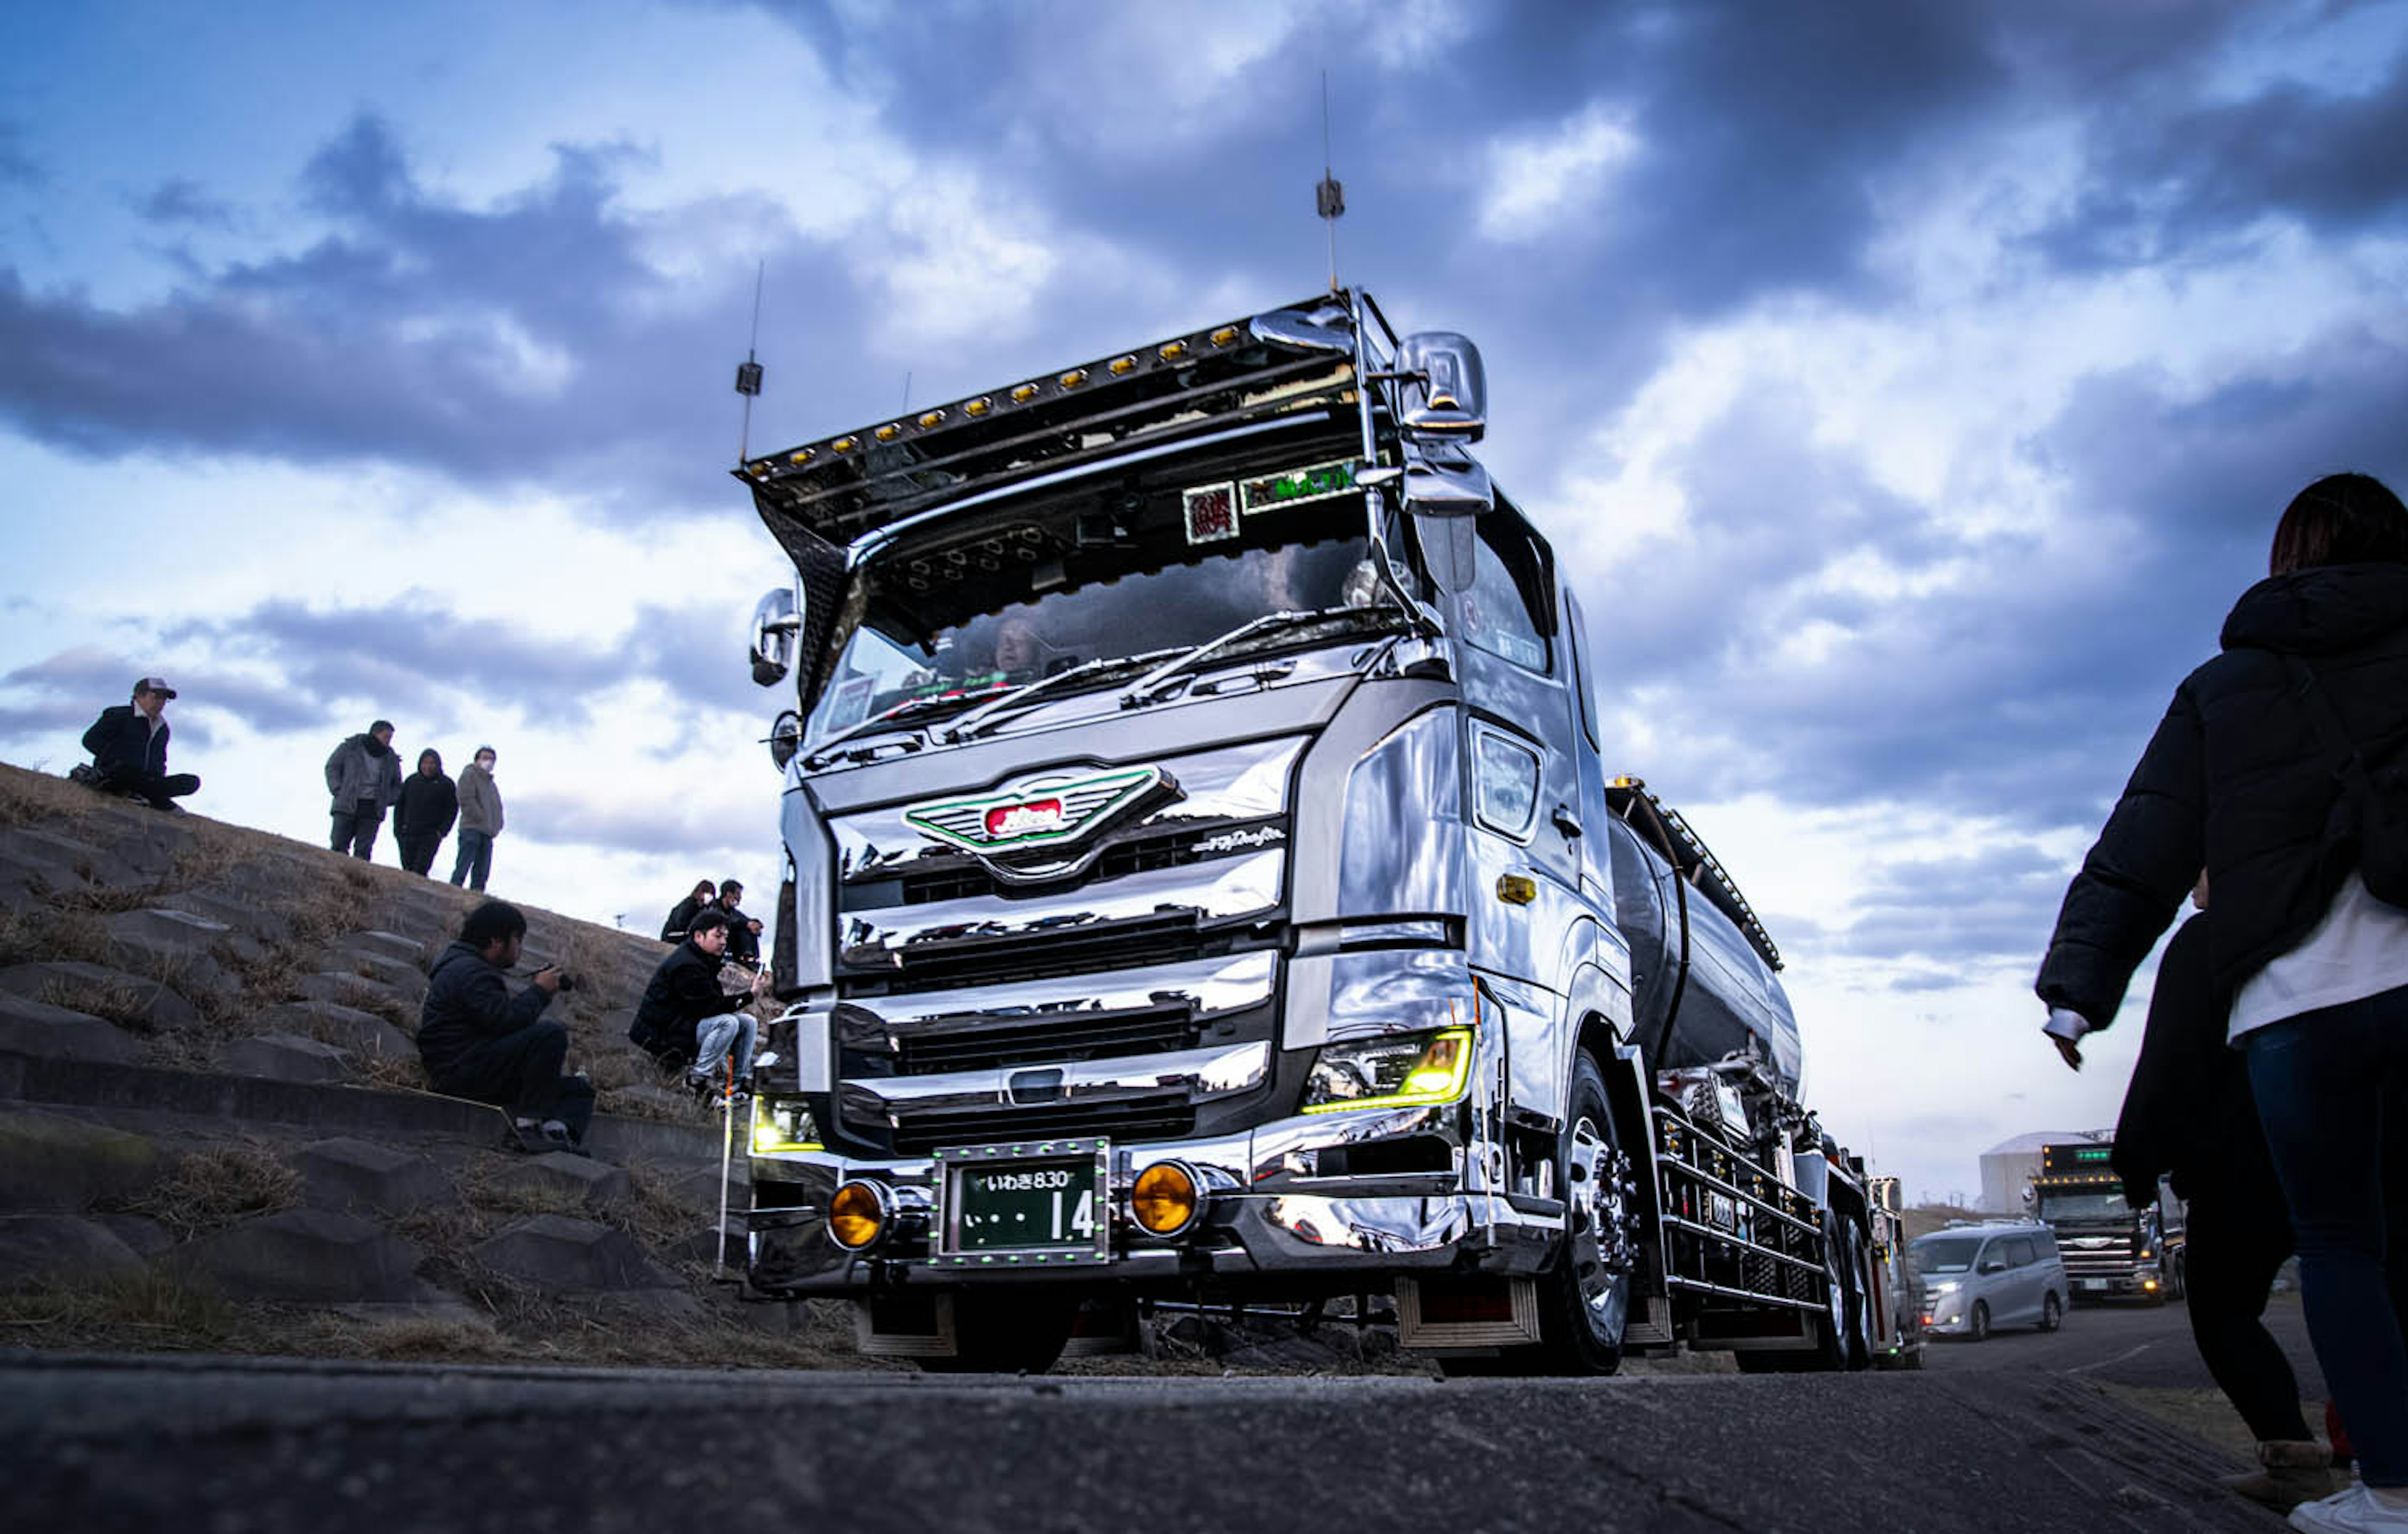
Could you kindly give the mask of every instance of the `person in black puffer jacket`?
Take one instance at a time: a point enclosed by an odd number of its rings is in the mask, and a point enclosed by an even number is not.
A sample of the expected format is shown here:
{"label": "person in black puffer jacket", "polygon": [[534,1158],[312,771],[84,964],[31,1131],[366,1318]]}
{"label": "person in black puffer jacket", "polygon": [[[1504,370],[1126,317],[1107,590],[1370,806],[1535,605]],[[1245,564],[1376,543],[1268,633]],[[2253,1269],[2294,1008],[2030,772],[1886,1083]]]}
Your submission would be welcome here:
{"label": "person in black puffer jacket", "polygon": [[2351,742],[2374,743],[2408,728],[2408,509],[2376,479],[2338,474],[2311,484],[2287,507],[2275,532],[2268,578],[2244,592],[2223,625],[2222,652],[2185,679],[2066,897],[2035,988],[2051,1012],[2043,1030],[2076,1069],[2081,1037],[2111,1024],[2130,980],[2203,866],[2214,895],[2205,917],[2214,985],[2233,994],[2227,1037],[2247,1054],[2251,1090],[2299,1242],[2307,1320],[2317,1356],[2357,1443],[2364,1484],[2293,1512],[2296,1527],[2408,1530],[2408,1342],[2389,1302],[2384,1256],[2381,1101],[2408,1072],[2408,911],[2373,898],[2358,872],[2357,846],[2328,835],[2346,749],[2325,742],[2309,692],[2320,692]]}
{"label": "person in black puffer jacket", "polygon": [[727,1089],[719,1073],[731,1067],[733,1095],[749,1096],[757,1023],[742,1007],[767,992],[769,976],[756,973],[749,991],[722,993],[717,978],[726,951],[729,922],[724,911],[709,906],[694,916],[689,933],[655,969],[632,1019],[628,1037],[666,1070],[683,1068],[688,1087],[699,1094]]}
{"label": "person in black puffer jacket", "polygon": [[394,807],[394,828],[404,869],[426,877],[440,844],[451,830],[458,816],[457,791],[451,778],[444,774],[439,753],[431,748],[423,750],[414,772],[403,781]]}
{"label": "person in black puffer jacket", "polygon": [[458,940],[448,946],[430,969],[418,1039],[422,1058],[436,1091],[505,1107],[513,1115],[513,1144],[529,1150],[579,1149],[594,1108],[594,1088],[582,1075],[561,1075],[568,1045],[566,1029],[541,1016],[561,984],[558,969],[549,965],[534,973],[529,987],[511,997],[503,977],[519,960],[527,926],[523,913],[507,902],[492,900],[472,910]]}

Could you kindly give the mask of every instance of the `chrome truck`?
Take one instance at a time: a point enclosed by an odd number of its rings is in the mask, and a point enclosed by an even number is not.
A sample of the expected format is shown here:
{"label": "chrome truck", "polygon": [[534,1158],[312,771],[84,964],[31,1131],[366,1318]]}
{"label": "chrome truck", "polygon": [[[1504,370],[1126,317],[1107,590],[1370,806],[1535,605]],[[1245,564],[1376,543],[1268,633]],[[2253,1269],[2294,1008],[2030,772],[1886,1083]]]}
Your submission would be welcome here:
{"label": "chrome truck", "polygon": [[2042,1169],[2031,1183],[2032,1215],[2054,1230],[2076,1301],[2135,1299],[2154,1305],[2185,1298],[2186,1287],[2186,1208],[2167,1179],[2160,1176],[2154,1198],[2135,1209],[2114,1167],[2113,1142],[2076,1142],[2043,1145]]}
{"label": "chrome truck", "polygon": [[1462,1371],[1611,1371],[1630,1350],[1734,1349],[1746,1368],[1854,1368],[1899,1350],[1897,1218],[1798,1098],[1801,1049],[1770,937],[1698,836],[1619,764],[1594,694],[1615,686],[1613,649],[1593,649],[1549,545],[1473,457],[1486,412],[1481,357],[1458,334],[1398,334],[1368,293],[1350,290],[1172,337],[745,462],[737,471],[796,575],[754,613],[754,680],[796,689],[769,739],[783,783],[771,1068],[752,1104],[748,1280],[759,1295],[853,1299],[864,1348],[944,1370],[1043,1370],[1085,1318],[1152,1302],[1260,1305],[1391,1294],[1401,1342]]}

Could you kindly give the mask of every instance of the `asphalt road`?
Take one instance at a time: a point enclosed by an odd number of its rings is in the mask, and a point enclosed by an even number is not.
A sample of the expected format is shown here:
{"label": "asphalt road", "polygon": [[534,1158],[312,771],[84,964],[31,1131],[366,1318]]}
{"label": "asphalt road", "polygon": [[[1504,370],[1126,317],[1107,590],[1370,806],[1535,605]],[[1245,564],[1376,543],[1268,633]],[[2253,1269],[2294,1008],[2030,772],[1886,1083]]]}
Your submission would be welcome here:
{"label": "asphalt road", "polygon": [[2243,1530],[2281,1527],[2210,1484],[2230,1464],[2093,1389],[2079,1370],[2147,1379],[2178,1367],[2181,1314],[2080,1312],[2064,1334],[1937,1350],[1925,1372],[1831,1376],[1665,1376],[1591,1382],[1441,1382],[1406,1378],[1053,1378],[961,1381],[908,1375],[480,1369],[217,1360],[0,1358],[0,1480],[10,1529],[176,1528],[211,1534],[415,1530]]}
{"label": "asphalt road", "polygon": [[[2044,1371],[2139,1386],[2212,1389],[2214,1385],[2191,1341],[2186,1306],[2175,1303],[2154,1308],[2132,1305],[2085,1305],[2069,1312],[2058,1332],[2000,1331],[1980,1343],[1954,1340],[1935,1342],[1927,1352],[1926,1370],[1952,1374],[2013,1370]],[[2327,1397],[2296,1295],[2277,1295],[2270,1303],[2264,1320],[2298,1373],[2302,1399],[2320,1400]]]}

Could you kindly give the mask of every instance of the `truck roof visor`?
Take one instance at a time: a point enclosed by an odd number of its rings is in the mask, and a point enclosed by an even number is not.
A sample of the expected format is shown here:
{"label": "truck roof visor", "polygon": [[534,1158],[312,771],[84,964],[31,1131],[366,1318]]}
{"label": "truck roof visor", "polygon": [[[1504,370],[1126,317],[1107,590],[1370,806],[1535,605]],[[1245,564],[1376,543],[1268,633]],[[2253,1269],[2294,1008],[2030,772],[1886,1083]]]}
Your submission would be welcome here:
{"label": "truck roof visor", "polygon": [[748,461],[735,472],[749,485],[765,523],[793,555],[797,533],[837,547],[936,504],[1163,440],[1347,402],[1355,387],[1351,317],[1340,301],[1324,296],[1261,316],[1197,331],[1125,353],[1034,376],[1019,384]]}

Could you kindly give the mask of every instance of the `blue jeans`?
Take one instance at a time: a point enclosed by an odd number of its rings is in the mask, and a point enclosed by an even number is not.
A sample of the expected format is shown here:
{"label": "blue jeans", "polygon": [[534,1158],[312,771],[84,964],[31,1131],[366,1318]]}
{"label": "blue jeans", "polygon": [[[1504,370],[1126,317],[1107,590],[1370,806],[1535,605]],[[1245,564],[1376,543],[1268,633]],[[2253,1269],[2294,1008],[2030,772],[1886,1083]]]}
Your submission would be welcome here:
{"label": "blue jeans", "polygon": [[454,886],[466,884],[471,890],[481,891],[485,888],[490,871],[493,833],[463,827],[457,833],[455,864],[448,881]]}
{"label": "blue jeans", "polygon": [[756,1020],[749,1014],[732,1013],[703,1019],[696,1024],[696,1054],[688,1074],[717,1083],[722,1079],[722,1064],[733,1052],[734,1074],[738,1082],[750,1083],[756,1031]]}
{"label": "blue jeans", "polygon": [[[2243,1035],[2253,1093],[2291,1214],[2301,1268],[2303,1310],[2317,1357],[2353,1442],[2366,1484],[2385,1488],[2408,1487],[2408,1346],[2386,1288],[2381,1111],[2388,1088],[2408,1074],[2408,987],[2278,1022]],[[2405,1187],[2388,1191],[2408,1199]]]}

